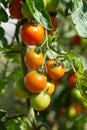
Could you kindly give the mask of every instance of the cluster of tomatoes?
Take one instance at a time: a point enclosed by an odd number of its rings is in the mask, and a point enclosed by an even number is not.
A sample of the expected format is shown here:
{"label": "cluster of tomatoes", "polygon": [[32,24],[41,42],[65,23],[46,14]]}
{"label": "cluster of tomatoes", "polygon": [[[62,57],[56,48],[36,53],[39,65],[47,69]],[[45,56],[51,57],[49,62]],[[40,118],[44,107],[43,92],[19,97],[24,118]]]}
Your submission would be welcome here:
{"label": "cluster of tomatoes", "polygon": [[[15,92],[18,97],[23,98],[30,98],[30,103],[32,107],[36,110],[40,111],[46,109],[49,105],[51,101],[51,96],[53,93],[55,89],[55,85],[56,81],[64,75],[66,70],[64,64],[59,62],[58,63],[56,59],[47,59],[41,51],[40,46],[38,50],[36,45],[41,44],[42,44],[46,34],[45,31],[47,30],[39,23],[34,24],[30,22],[26,22],[28,23],[23,24],[20,30],[20,36],[22,41],[28,46],[34,46],[34,48],[30,47],[32,48],[28,50],[27,51],[24,58],[24,62],[26,66],[29,70],[29,72],[25,75],[24,79],[22,78],[16,81],[15,86]],[[28,15],[28,13],[26,14],[27,10],[29,13],[29,11],[25,2],[24,4],[22,0],[11,0],[10,4],[9,5],[9,11],[12,17],[19,19],[23,19],[25,16],[26,18],[30,16],[30,12]],[[58,22],[56,18],[56,17],[51,16],[51,21],[54,28],[53,32],[57,28]],[[52,31],[47,31],[48,35],[52,33]],[[17,6],[13,6],[14,3]],[[16,7],[16,9],[12,8],[15,7]],[[45,0],[43,1],[47,2]],[[16,13],[17,10],[17,15]],[[47,4],[46,2],[45,4]]]}

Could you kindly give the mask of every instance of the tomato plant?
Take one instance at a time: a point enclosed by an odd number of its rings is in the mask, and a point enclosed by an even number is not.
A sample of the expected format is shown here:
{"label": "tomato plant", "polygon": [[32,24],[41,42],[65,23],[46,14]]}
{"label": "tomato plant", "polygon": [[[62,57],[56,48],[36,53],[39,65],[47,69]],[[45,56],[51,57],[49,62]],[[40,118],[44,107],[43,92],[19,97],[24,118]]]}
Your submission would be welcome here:
{"label": "tomato plant", "polygon": [[86,73],[87,63],[87,4],[85,0],[76,0],[78,1],[69,0],[63,1],[55,0],[0,0],[0,130],[43,130],[41,129],[50,130],[74,130],[72,129],[79,130],[77,129],[85,130],[87,114],[87,71]]}
{"label": "tomato plant", "polygon": [[31,46],[39,44],[43,39],[45,35],[45,31],[43,27],[39,24],[33,25],[30,23],[25,23],[22,27],[20,32],[22,41],[26,44],[28,45],[32,45]]}
{"label": "tomato plant", "polygon": [[27,52],[26,53],[24,59],[25,64],[30,68],[37,68],[41,66],[43,62],[43,54],[41,53],[36,52],[34,49],[32,49]]}

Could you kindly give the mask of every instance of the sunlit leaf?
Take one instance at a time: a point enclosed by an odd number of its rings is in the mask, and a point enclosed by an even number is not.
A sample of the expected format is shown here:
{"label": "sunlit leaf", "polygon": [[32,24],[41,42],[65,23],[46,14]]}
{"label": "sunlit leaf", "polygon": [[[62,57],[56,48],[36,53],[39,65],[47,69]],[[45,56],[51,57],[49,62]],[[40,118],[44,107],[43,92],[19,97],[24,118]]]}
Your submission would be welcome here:
{"label": "sunlit leaf", "polygon": [[72,16],[72,19],[75,25],[75,28],[80,36],[87,38],[87,3],[83,1],[82,3],[82,0],[80,0],[77,5],[77,6],[71,16]]}
{"label": "sunlit leaf", "polygon": [[31,13],[36,20],[38,22],[47,29],[50,30],[54,29],[53,28],[50,21],[50,18],[45,8],[44,9],[44,5],[43,0],[26,0],[26,2]]}
{"label": "sunlit leaf", "polygon": [[0,4],[0,22],[7,22],[8,20],[8,16],[6,12],[2,6]]}

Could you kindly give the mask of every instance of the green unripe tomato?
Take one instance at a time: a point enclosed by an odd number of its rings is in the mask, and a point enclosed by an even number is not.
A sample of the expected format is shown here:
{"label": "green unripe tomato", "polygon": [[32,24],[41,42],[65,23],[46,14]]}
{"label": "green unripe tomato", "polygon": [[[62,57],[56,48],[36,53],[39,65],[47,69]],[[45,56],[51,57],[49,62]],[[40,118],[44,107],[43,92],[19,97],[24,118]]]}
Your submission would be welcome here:
{"label": "green unripe tomato", "polygon": [[68,114],[69,118],[74,118],[77,114],[77,113],[74,107],[70,107],[68,111]]}
{"label": "green unripe tomato", "polygon": [[30,98],[30,103],[33,108],[38,111],[41,111],[45,109],[49,106],[51,100],[50,95],[49,96],[46,92],[42,91],[40,93],[36,94],[32,94]]}
{"label": "green unripe tomato", "polygon": [[50,12],[54,11],[57,7],[59,2],[59,0],[44,0],[44,5],[48,12]]}
{"label": "green unripe tomato", "polygon": [[31,14],[29,9],[26,3],[23,3],[23,5],[21,11],[23,16],[28,19],[31,18],[33,18],[32,14]]}
{"label": "green unripe tomato", "polygon": [[29,92],[25,89],[23,81],[24,81],[23,78],[21,78],[17,80],[16,81],[14,84],[14,91],[16,96],[20,98],[26,98],[24,99],[29,98],[30,98],[31,93]]}

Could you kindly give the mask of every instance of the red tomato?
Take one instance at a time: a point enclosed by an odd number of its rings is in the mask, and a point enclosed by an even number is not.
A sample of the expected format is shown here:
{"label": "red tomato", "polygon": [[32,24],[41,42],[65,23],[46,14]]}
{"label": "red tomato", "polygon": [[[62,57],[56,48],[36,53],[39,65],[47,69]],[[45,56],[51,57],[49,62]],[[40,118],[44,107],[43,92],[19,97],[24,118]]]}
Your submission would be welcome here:
{"label": "red tomato", "polygon": [[23,17],[23,16],[21,12],[22,6],[23,4],[23,0],[11,0],[9,4],[9,9],[10,15],[14,18],[18,19],[22,19]]}
{"label": "red tomato", "polygon": [[71,40],[72,44],[76,45],[80,45],[81,41],[81,38],[77,35],[76,35],[72,37]]}
{"label": "red tomato", "polygon": [[70,72],[69,77],[68,75],[68,79],[69,85],[73,88],[77,86],[75,84],[77,79],[75,73],[74,72]]}

